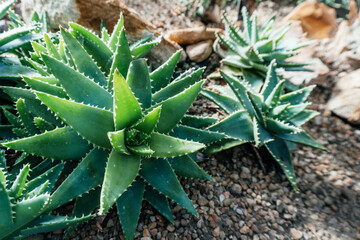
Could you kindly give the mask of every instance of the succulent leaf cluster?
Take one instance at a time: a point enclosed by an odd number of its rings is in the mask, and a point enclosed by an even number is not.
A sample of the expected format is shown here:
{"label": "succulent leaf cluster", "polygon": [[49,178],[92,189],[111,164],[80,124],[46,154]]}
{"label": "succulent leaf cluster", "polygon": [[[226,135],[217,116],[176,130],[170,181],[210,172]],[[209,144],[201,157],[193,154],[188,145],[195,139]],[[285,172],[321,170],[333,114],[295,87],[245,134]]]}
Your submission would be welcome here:
{"label": "succulent leaf cluster", "polygon": [[257,25],[257,17],[254,15],[250,17],[245,7],[242,8],[243,24],[243,30],[231,23],[225,14],[223,18],[225,26],[225,30],[224,34],[218,32],[218,39],[228,50],[225,57],[222,61],[223,64],[222,71],[239,76],[245,76],[255,88],[260,88],[268,70],[268,66],[272,60],[276,60],[278,68],[282,68],[286,71],[306,71],[305,63],[298,63],[286,61],[289,58],[297,54],[299,49],[312,43],[310,42],[300,43],[295,39],[283,41],[283,38],[290,28],[290,24],[284,26],[275,30],[275,18],[272,18],[263,28],[259,29]]}
{"label": "succulent leaf cluster", "polygon": [[301,144],[324,150],[326,150],[305,132],[301,127],[305,123],[317,115],[316,111],[306,109],[311,104],[305,100],[315,86],[310,86],[291,92],[286,93],[284,89],[285,80],[276,74],[276,63],[274,59],[269,66],[265,81],[260,90],[255,90],[246,78],[240,78],[223,72],[221,73],[228,85],[227,87],[215,87],[216,92],[208,90],[202,90],[202,95],[212,101],[224,110],[229,116],[223,120],[207,127],[208,130],[225,134],[228,136],[219,142],[211,144],[206,150],[206,152],[213,153],[221,150],[248,142],[254,143],[256,147],[265,147],[282,169],[295,190],[297,190],[293,166],[289,149],[294,143]]}
{"label": "succulent leaf cluster", "polygon": [[19,161],[11,171],[7,168],[3,149],[0,152],[0,201],[1,205],[0,210],[0,239],[22,239],[27,236],[38,233],[51,231],[64,228],[84,222],[92,218],[92,215],[76,217],[71,217],[51,215],[45,215],[51,208],[52,197],[51,193],[64,167],[64,163],[60,163],[44,171],[39,171],[35,168],[31,169],[29,164],[24,164],[23,167]]}
{"label": "succulent leaf cluster", "polygon": [[[158,41],[141,40],[130,46],[127,40],[122,16],[110,37],[104,29],[102,39],[76,23],[70,23],[70,30],[61,29],[61,37],[57,47],[45,36],[45,47],[33,42],[34,52],[30,56],[42,70],[42,77],[24,77],[26,87],[1,87],[4,91],[14,99],[18,99],[16,106],[19,116],[13,124],[24,130],[23,135],[17,134],[19,138],[15,140],[4,142],[3,146],[37,156],[65,162],[79,160],[79,164],[52,196],[51,208],[60,207],[65,201],[61,193],[66,192],[67,201],[75,200],[80,202],[87,198],[95,199],[94,204],[83,210],[81,204],[76,203],[74,209],[74,218],[79,214],[89,214],[99,205],[99,214],[105,214],[115,203],[126,238],[131,239],[134,235],[143,199],[150,203],[169,221],[173,221],[168,201],[169,198],[197,217],[197,212],[181,186],[177,176],[211,180],[210,176],[199,167],[189,155],[205,147],[204,143],[216,141],[226,136],[191,127],[198,119],[184,116],[201,90],[204,81],[199,80],[204,69],[190,70],[171,80],[181,52],[176,53],[160,67],[150,72],[146,60],[142,58]],[[188,125],[182,124],[183,117]],[[15,119],[15,114],[8,119]]]}

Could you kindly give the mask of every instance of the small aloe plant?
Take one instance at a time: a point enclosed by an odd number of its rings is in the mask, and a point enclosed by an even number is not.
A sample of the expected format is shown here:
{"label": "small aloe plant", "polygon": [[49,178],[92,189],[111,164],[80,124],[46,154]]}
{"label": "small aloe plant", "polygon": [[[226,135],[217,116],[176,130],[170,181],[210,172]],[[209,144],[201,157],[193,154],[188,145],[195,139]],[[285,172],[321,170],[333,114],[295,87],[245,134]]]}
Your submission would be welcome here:
{"label": "small aloe plant", "polygon": [[221,140],[220,142],[214,143],[207,148],[204,152],[213,153],[228,148],[248,142],[255,143],[256,147],[265,147],[282,169],[295,190],[298,189],[296,183],[294,170],[289,149],[296,143],[305,145],[320,149],[325,150],[323,146],[318,143],[305,132],[301,127],[305,123],[317,115],[318,113],[312,110],[306,108],[311,104],[305,100],[315,86],[310,86],[288,93],[284,93],[284,81],[276,74],[276,63],[274,59],[269,67],[264,84],[259,92],[255,90],[249,83],[246,78],[242,79],[227,74],[223,72],[221,74],[230,87],[223,87],[215,86],[216,91],[221,93],[220,94],[207,90],[202,90],[202,95],[206,97],[222,108],[229,116],[219,122],[207,127],[208,130],[226,134],[227,138]]}
{"label": "small aloe plant", "polygon": [[[129,46],[123,26],[123,17],[119,22],[111,36],[106,37],[107,30],[102,31],[103,37],[99,37],[77,24],[70,24],[71,30],[61,29],[60,48],[50,47],[37,53],[39,62],[46,65],[41,67],[49,74],[44,77],[23,78],[29,88],[3,87],[5,91],[14,98],[21,97],[28,101],[33,110],[44,117],[56,116],[62,122],[56,123],[42,119],[46,126],[53,126],[53,130],[42,132],[35,128],[27,137],[5,142],[3,146],[38,156],[62,161],[81,160],[80,164],[54,193],[50,205],[51,209],[60,206],[66,202],[77,198],[73,215],[90,214],[99,205],[99,214],[105,214],[115,203],[126,239],[132,239],[135,232],[143,198],[156,208],[164,217],[173,222],[168,200],[173,200],[195,216],[198,214],[176,176],[212,180],[210,176],[201,169],[189,155],[205,147],[204,143],[210,143],[226,137],[222,134],[193,128],[198,119],[212,123],[213,119],[199,118],[184,115],[201,90],[203,82],[199,80],[204,69],[186,72],[170,82],[181,52],[177,52],[164,64],[150,73],[146,60],[141,58],[154,44],[141,41]],[[39,108],[47,106],[52,112]],[[90,200],[93,204],[81,204]],[[62,196],[66,193],[66,199]]]}
{"label": "small aloe plant", "polygon": [[[35,11],[32,17],[32,22],[27,26],[11,8],[16,1],[14,0],[9,1],[4,1],[0,6],[0,18],[3,18],[7,14],[10,20],[9,26],[9,30],[2,33],[0,33],[0,54],[3,54],[0,58],[0,79],[5,80],[20,80],[22,75],[29,76],[35,76],[36,72],[23,61],[25,56],[29,56],[29,54],[32,50],[31,45],[31,41],[38,41],[43,38],[43,34],[48,32],[47,17],[46,12],[43,11],[40,16]],[[53,38],[55,35],[50,33],[49,35]]]}
{"label": "small aloe plant", "polygon": [[305,64],[285,61],[289,58],[297,54],[299,49],[312,43],[313,42],[298,43],[296,39],[289,39],[283,40],[283,38],[290,28],[290,24],[276,30],[274,28],[275,18],[273,18],[260,30],[257,25],[257,18],[254,14],[250,19],[246,7],[242,8],[243,24],[243,30],[237,27],[229,21],[226,15],[223,16],[225,26],[225,30],[224,34],[218,32],[218,39],[228,50],[225,57],[222,61],[223,65],[222,70],[228,73],[246,77],[250,83],[256,87],[259,87],[263,84],[270,62],[275,59],[278,65],[278,68],[282,68],[286,71],[306,71]]}
{"label": "small aloe plant", "polygon": [[10,173],[7,168],[3,150],[0,150],[0,215],[0,239],[21,239],[27,236],[38,233],[51,231],[66,228],[72,225],[81,223],[92,218],[91,215],[84,217],[76,218],[63,216],[47,215],[43,214],[53,209],[48,207],[52,200],[51,192],[54,188],[55,184],[63,169],[65,163],[60,163],[49,169],[44,172],[38,171],[31,172],[30,165],[26,164],[21,168],[15,167]]}

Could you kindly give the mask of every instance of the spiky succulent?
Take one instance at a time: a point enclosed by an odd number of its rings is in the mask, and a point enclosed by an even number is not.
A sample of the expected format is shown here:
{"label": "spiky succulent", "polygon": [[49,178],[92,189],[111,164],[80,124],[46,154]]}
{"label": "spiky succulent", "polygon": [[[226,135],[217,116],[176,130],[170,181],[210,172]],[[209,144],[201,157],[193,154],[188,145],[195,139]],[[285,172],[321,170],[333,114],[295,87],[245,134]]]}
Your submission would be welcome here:
{"label": "spiky succulent", "polygon": [[66,228],[74,224],[79,224],[92,218],[91,215],[84,217],[76,218],[63,216],[49,215],[42,215],[53,209],[51,206],[52,197],[51,192],[54,188],[55,184],[63,169],[65,163],[60,163],[44,171],[34,168],[32,172],[28,163],[21,167],[21,158],[17,160],[14,167],[10,173],[7,168],[3,149],[0,152],[0,232],[0,239],[21,239],[27,236],[38,233],[52,231],[59,229]]}
{"label": "spiky succulent", "polygon": [[[21,79],[21,75],[29,76],[33,76],[36,74],[34,70],[28,66],[24,58],[29,55],[32,50],[31,41],[38,41],[43,38],[43,34],[48,32],[48,29],[46,12],[43,11],[40,16],[35,11],[32,17],[32,22],[28,25],[25,24],[15,12],[10,9],[12,5],[16,2],[16,0],[4,1],[0,6],[0,18],[4,17],[7,13],[10,20],[9,25],[9,30],[2,33],[0,33],[0,79],[5,80],[17,80]],[[55,37],[55,35],[50,33],[51,38]]]}
{"label": "spiky succulent", "polygon": [[[218,134],[179,124],[182,120],[189,125],[196,123],[196,118],[183,117],[201,90],[204,81],[198,81],[204,69],[186,72],[170,82],[181,53],[177,52],[164,64],[150,73],[145,59],[135,59],[144,55],[155,43],[136,42],[132,49],[128,44],[123,24],[122,17],[110,38],[101,39],[78,24],[70,24],[71,30],[61,29],[60,48],[50,47],[37,53],[40,61],[46,65],[41,67],[49,74],[44,77],[23,78],[29,88],[2,87],[12,98],[22,98],[29,102],[29,110],[35,115],[41,115],[43,123],[56,129],[41,133],[35,127],[28,137],[2,143],[4,146],[38,156],[62,161],[81,160],[80,164],[63,183],[66,187],[58,188],[66,193],[68,202],[75,198],[81,202],[90,197],[94,203],[89,206],[77,203],[73,214],[90,213],[99,205],[99,213],[104,214],[116,203],[119,216],[126,239],[130,239],[134,236],[143,198],[152,205],[170,221],[173,221],[168,201],[170,198],[197,217],[197,212],[178,181],[177,176],[213,180],[210,176],[201,169],[189,155],[206,146],[198,141],[209,143],[223,138],[225,134]],[[63,200],[59,201],[54,197],[51,205],[56,207],[63,204]]]}
{"label": "spiky succulent", "polygon": [[[0,90],[1,91],[2,105],[4,118],[0,122],[0,138],[5,139],[10,139],[14,137],[23,137],[30,134],[39,133],[45,126],[42,120],[49,122],[55,126],[61,125],[61,122],[48,112],[46,107],[41,105],[41,103],[32,92],[26,89],[25,82],[20,80],[23,76],[31,86],[40,91],[44,88],[51,92],[58,90],[59,81],[53,77],[51,73],[47,68],[41,57],[41,54],[47,54],[76,68],[73,58],[63,39],[59,39],[58,35],[45,33],[46,26],[43,29],[39,39],[27,42],[31,50],[26,54],[19,57],[22,65],[3,65],[5,66],[0,73],[0,79],[4,79],[4,83]],[[72,24],[71,33],[77,38],[88,54],[92,56],[104,72],[108,74],[116,49],[115,47],[118,35],[123,25],[123,17],[121,16],[113,35],[110,38],[104,25],[102,26],[103,44],[93,33],[86,31],[76,24]],[[151,40],[152,35],[150,35],[132,44],[130,47],[132,58],[135,59],[142,57],[156,45],[159,43],[160,39]],[[11,103],[12,101],[16,102],[20,97],[24,102],[22,111],[18,111],[19,119],[14,114],[17,107],[13,110]],[[40,20],[35,11],[33,21],[42,21],[42,26],[46,25],[46,15],[44,12]],[[90,34],[95,40],[94,42],[86,38],[86,34]],[[28,124],[24,122],[23,116],[30,120]],[[36,126],[41,129],[34,130],[34,124],[43,126]],[[47,126],[47,130],[51,129],[51,126]]]}
{"label": "spiky succulent", "polygon": [[222,61],[222,71],[239,76],[244,75],[255,88],[260,88],[265,78],[268,66],[273,59],[277,60],[278,68],[282,68],[286,71],[302,71],[307,70],[303,67],[307,64],[291,62],[285,60],[297,54],[299,49],[312,43],[310,42],[300,43],[295,39],[287,39],[282,41],[283,37],[289,29],[291,25],[286,25],[276,30],[274,28],[275,18],[273,18],[260,30],[257,25],[257,17],[254,15],[250,18],[245,7],[242,9],[243,23],[243,30],[237,27],[229,21],[225,14],[223,18],[225,26],[225,30],[224,34],[218,32],[218,39],[228,50],[225,57]]}
{"label": "spiky succulent", "polygon": [[255,91],[246,78],[242,79],[222,72],[223,77],[229,86],[225,87],[214,87],[220,94],[207,90],[201,91],[203,95],[221,107],[229,116],[217,123],[207,127],[208,130],[227,134],[228,138],[209,146],[206,152],[215,152],[220,150],[247,142],[253,142],[258,147],[265,146],[269,152],[281,167],[294,189],[297,189],[294,170],[289,150],[289,147],[296,143],[310,146],[316,148],[325,149],[306,133],[301,127],[305,123],[317,115],[316,111],[306,109],[310,104],[306,100],[314,86],[310,86],[288,93],[284,93],[284,81],[276,73],[276,64],[273,60],[269,67],[265,82],[260,91]]}

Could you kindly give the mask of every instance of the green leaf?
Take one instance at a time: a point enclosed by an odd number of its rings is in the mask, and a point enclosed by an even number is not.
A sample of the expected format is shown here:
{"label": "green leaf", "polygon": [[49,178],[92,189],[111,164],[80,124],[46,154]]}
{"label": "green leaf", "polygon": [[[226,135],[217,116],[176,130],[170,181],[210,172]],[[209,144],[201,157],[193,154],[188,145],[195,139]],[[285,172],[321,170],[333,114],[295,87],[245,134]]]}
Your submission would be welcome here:
{"label": "green leaf", "polygon": [[255,117],[253,119],[253,124],[254,134],[255,144],[257,147],[261,147],[263,144],[273,140],[273,139],[272,135],[261,126]]}
{"label": "green leaf", "polygon": [[44,37],[44,38],[46,45],[48,53],[56,59],[60,61],[62,59],[57,49],[51,40],[51,39],[45,32]]}
{"label": "green leaf", "polygon": [[24,126],[26,131],[30,133],[32,135],[34,135],[38,133],[38,131],[33,121],[33,117],[30,114],[26,107],[23,99],[19,99],[16,103],[16,108],[20,117],[20,119]]}
{"label": "green leaf", "polygon": [[26,181],[27,181],[27,177],[29,173],[30,169],[29,164],[25,165],[24,166],[20,171],[12,185],[9,191],[9,196],[10,196],[16,199],[20,197],[24,189]]}
{"label": "green leaf", "polygon": [[113,82],[114,74],[116,70],[117,69],[122,76],[127,76],[129,67],[132,60],[130,49],[126,35],[125,29],[123,28],[122,27],[119,37],[117,44],[116,43],[116,48],[111,68],[109,75],[108,89],[111,90],[113,89]]}
{"label": "green leaf", "polygon": [[259,39],[259,37],[257,25],[257,18],[255,15],[252,20],[251,31],[251,44],[255,44]]}
{"label": "green leaf", "polygon": [[265,81],[260,93],[263,95],[264,99],[267,99],[274,89],[278,83],[278,77],[276,72],[276,68],[277,64],[275,60],[273,60],[270,64],[267,72]]}
{"label": "green leaf", "polygon": [[256,73],[253,71],[245,69],[242,69],[243,76],[246,81],[250,83],[250,84],[256,92],[259,92],[261,88],[263,85],[263,81],[264,81],[262,76],[257,71]]}
{"label": "green leaf", "polygon": [[[37,71],[42,75],[44,76],[48,76],[50,75],[46,70],[43,65],[42,65],[35,61],[36,60],[34,59],[39,59],[39,61],[41,61],[40,58],[31,54],[30,54],[32,59],[25,57],[25,60]],[[33,58],[34,60],[32,60]]]}
{"label": "green leaf", "polygon": [[57,96],[61,98],[67,98],[67,95],[63,88],[40,81],[33,78],[23,77],[23,79],[26,83],[32,90],[44,92],[49,94]]}
{"label": "green leaf", "polygon": [[278,117],[279,118],[285,120],[283,121],[288,121],[292,119],[294,117],[299,114],[307,108],[310,104],[311,103],[306,102],[304,103],[302,103],[295,105],[288,106]]}
{"label": "green leaf", "polygon": [[141,58],[145,56],[152,48],[161,42],[162,37],[159,37],[153,40],[154,41],[144,43],[139,45],[137,45],[133,47],[131,47],[131,53],[134,59]]}
{"label": "green leaf", "polygon": [[196,128],[202,128],[207,127],[215,123],[218,119],[216,118],[199,116],[185,115],[181,120],[181,124]]}
{"label": "green leaf", "polygon": [[[94,43],[104,54],[110,58],[111,57],[113,53],[112,52],[109,48],[99,37],[82,26],[76,23],[69,23],[69,26],[84,37],[85,40],[88,40]],[[109,60],[107,59],[103,59],[104,61]]]}
{"label": "green leaf", "polygon": [[261,124],[264,124],[264,108],[266,108],[262,105],[264,105],[264,100],[262,96],[258,94],[251,92],[246,92],[247,95],[252,105],[254,110],[254,114]]}
{"label": "green leaf", "polygon": [[171,134],[171,136],[182,139],[189,140],[202,143],[205,144],[209,144],[213,142],[216,142],[226,137],[226,135],[217,132],[213,132],[192,127],[178,124],[173,130]]}
{"label": "green leaf", "polygon": [[30,222],[34,219],[35,219],[43,213],[43,209],[44,205],[48,202],[49,198],[49,194],[42,194],[44,195],[40,195],[33,198],[27,199],[22,200],[15,205],[13,211],[14,209],[15,214],[14,223],[10,224],[6,227],[0,228],[0,236],[4,237],[5,238],[10,235],[18,229],[24,226]]}
{"label": "green leaf", "polygon": [[171,56],[168,60],[150,74],[150,77],[152,81],[152,91],[153,93],[158,91],[169,84],[174,72],[176,66],[180,58],[181,54],[181,50],[179,50]]}
{"label": "green leaf", "polygon": [[291,92],[281,96],[280,101],[282,103],[289,103],[292,105],[303,103],[307,98],[311,92],[315,87],[315,85],[310,85],[312,86],[305,87],[296,91]]}
{"label": "green leaf", "polygon": [[68,127],[56,129],[55,130],[31,137],[7,142],[1,144],[5,146],[19,151],[23,151],[27,153],[59,160],[74,160],[81,159],[89,150],[88,143],[79,136],[75,131]]}
{"label": "green leaf", "polygon": [[12,210],[11,206],[10,199],[5,186],[3,182],[0,182],[0,203],[1,201],[0,208],[0,216],[1,214],[0,223],[0,229],[9,224],[13,223],[12,214]]}
{"label": "green leaf", "polygon": [[55,117],[48,109],[45,105],[42,105],[40,100],[36,99],[36,95],[31,90],[27,89],[11,87],[2,87],[2,88],[6,94],[7,93],[11,97],[13,101],[17,101],[20,97],[21,98],[25,99],[25,105],[27,109],[35,115],[42,118],[47,121],[56,125],[57,126],[62,126],[62,125],[61,121],[55,118]]}
{"label": "green leaf", "polygon": [[199,68],[199,69],[189,74],[178,80],[174,81],[162,89],[153,94],[152,99],[153,102],[156,103],[162,101],[163,101],[178,94],[182,92],[198,81],[204,71],[204,68]]}
{"label": "green leaf", "polygon": [[243,141],[254,141],[253,130],[253,125],[251,120],[250,117],[246,111],[239,111],[229,116],[223,120],[207,128],[208,130],[216,132],[223,133],[232,138]]}
{"label": "green leaf", "polygon": [[110,49],[111,47],[112,51],[115,51],[116,49],[116,43],[118,42],[119,36],[121,31],[124,26],[124,20],[123,13],[120,13],[120,16],[118,21],[114,28],[110,38],[109,45]]}
{"label": "green leaf", "polygon": [[0,46],[2,46],[10,42],[26,35],[38,28],[38,25],[34,24],[35,25],[31,25],[17,28],[6,31],[2,33],[0,33]]}
{"label": "green leaf", "polygon": [[276,119],[267,118],[265,119],[266,125],[268,130],[275,133],[296,133],[301,131],[301,129],[295,126],[293,126],[287,123]]}
{"label": "green leaf", "polygon": [[117,71],[115,71],[114,76],[114,114],[115,130],[120,130],[130,126],[140,119],[142,116],[142,112],[139,103],[131,90],[125,81],[124,77]]}
{"label": "green leaf", "polygon": [[201,168],[196,163],[191,157],[187,155],[188,156],[183,156],[169,159],[169,162],[177,175],[188,178],[200,179],[210,181],[214,181],[214,179]]}
{"label": "green leaf", "polygon": [[0,63],[0,70],[1,74],[0,79],[15,80],[20,80],[22,77],[23,76],[31,77],[40,76],[39,72],[29,67],[24,66],[20,65],[9,65]]}
{"label": "green leaf", "polygon": [[55,126],[54,126],[50,123],[46,121],[41,118],[35,117],[34,120],[35,124],[40,131],[41,132],[51,131],[55,129]]}
{"label": "green leaf", "polygon": [[20,234],[21,238],[31,235],[40,233],[44,233],[51,232],[56,230],[63,229],[67,227],[72,225],[76,225],[88,221],[94,217],[94,215],[92,215],[82,216],[78,218],[74,218],[63,216],[46,215],[42,215],[37,219],[33,221],[28,225],[26,226],[27,228],[20,231]]}
{"label": "green leaf", "polygon": [[114,130],[113,113],[109,111],[63,99],[57,97],[42,93],[37,93],[37,95],[41,101],[60,117],[64,121],[83,137],[87,140],[99,146],[112,149],[109,139],[108,140],[107,132]]}
{"label": "green leaf", "polygon": [[196,217],[198,217],[198,214],[191,201],[186,194],[182,188],[178,180],[169,163],[164,159],[144,158],[142,161],[142,167],[140,171],[140,175],[153,187],[158,191],[174,201],[178,204],[185,208],[185,209]]}
{"label": "green leaf", "polygon": [[78,41],[68,32],[64,29],[62,28],[61,30],[61,34],[67,46],[70,51],[78,70],[98,83],[102,86],[107,86],[107,79],[106,77],[101,71],[93,60],[88,54]]}
{"label": "green leaf", "polygon": [[290,182],[295,191],[298,191],[298,188],[296,184],[296,177],[294,171],[293,164],[291,158],[290,153],[285,142],[283,140],[279,139],[274,139],[276,140],[266,143],[265,145],[268,150],[273,157],[280,166],[288,179]]}
{"label": "green leaf", "polygon": [[137,223],[140,215],[141,207],[144,193],[145,185],[142,181],[138,180],[138,181],[133,182],[132,186],[130,186],[126,192],[118,199],[116,203],[117,207],[117,210],[123,231],[126,239],[133,239],[135,234],[136,230]]}
{"label": "green leaf", "polygon": [[326,150],[326,148],[317,142],[310,136],[304,131],[301,132],[296,134],[277,134],[276,136],[284,140],[309,146],[323,150]]}
{"label": "green leaf", "polygon": [[14,40],[4,45],[0,46],[0,54],[12,51],[18,49],[23,48],[30,47],[29,45],[31,41],[39,40],[43,38],[42,34],[38,34],[32,33],[33,34],[28,34],[19,38],[17,38]]}
{"label": "green leaf", "polygon": [[137,155],[144,156],[152,156],[154,152],[147,144],[141,144],[143,145],[132,146],[128,146],[129,150],[133,153]]}
{"label": "green leaf", "polygon": [[154,152],[152,156],[162,158],[175,157],[189,154],[197,151],[206,146],[204,145],[196,142],[188,141],[176,138],[166,135],[154,132],[150,137],[149,141],[150,147]]}
{"label": "green leaf", "polygon": [[132,61],[129,67],[129,71],[127,76],[126,81],[130,88],[141,105],[142,108],[145,109],[149,108],[151,105],[151,100],[152,96],[151,90],[151,86],[148,68],[147,64],[145,59],[140,59]]}
{"label": "green leaf", "polygon": [[146,188],[145,194],[144,195],[144,199],[149,203],[162,215],[169,221],[172,223],[174,223],[174,221],[171,210],[169,204],[168,200],[164,195],[159,193],[158,191],[151,187],[152,186],[147,185]]}
{"label": "green leaf", "polygon": [[110,140],[110,142],[113,148],[120,153],[127,154],[125,155],[130,155],[130,154],[127,149],[127,147],[125,141],[125,137],[126,131],[127,130],[123,129],[115,132],[108,132],[108,136]]}
{"label": "green leaf", "polygon": [[151,134],[156,127],[157,124],[160,117],[161,110],[161,106],[158,107],[154,109],[144,117],[143,118],[139,120],[139,122],[134,125],[134,128],[147,134]]}
{"label": "green leaf", "polygon": [[3,108],[2,110],[3,110],[4,115],[6,118],[10,123],[12,125],[15,127],[20,128],[22,127],[21,122],[21,120],[19,118],[9,111],[7,109]]}
{"label": "green leaf", "polygon": [[37,55],[40,55],[40,53],[47,53],[47,49],[42,45],[34,41],[32,41],[31,44],[33,49]]}
{"label": "green leaf", "polygon": [[213,143],[206,148],[203,152],[206,154],[212,154],[223,151],[224,150],[238,146],[243,144],[247,142],[245,141],[244,141],[233,139],[229,139],[229,138],[227,139],[223,139],[218,142]]}
{"label": "green leaf", "polygon": [[30,181],[29,180],[26,184],[26,191],[29,192],[42,185],[44,182],[49,181],[49,183],[46,189],[46,191],[50,193],[56,182],[62,171],[64,167],[64,163],[61,163],[57,165],[48,170]]}
{"label": "green leaf", "polygon": [[60,82],[62,86],[71,99],[101,108],[105,108],[109,110],[113,109],[113,104],[112,95],[102,87],[95,82],[84,75],[61,62],[53,58],[46,55],[42,55],[43,60],[47,66],[54,75]]}
{"label": "green leaf", "polygon": [[304,110],[298,114],[289,121],[297,126],[301,126],[302,125],[319,114],[318,112],[311,110]]}
{"label": "green leaf", "polygon": [[254,112],[254,110],[252,104],[247,95],[246,92],[251,92],[251,86],[249,86],[243,81],[227,74],[223,72],[221,72],[221,74],[225,80],[230,86],[239,100],[242,104],[244,108],[248,111],[250,116],[253,116]]}
{"label": "green leaf", "polygon": [[72,172],[62,183],[57,189],[51,196],[51,200],[46,209],[48,211],[55,209],[64,204],[71,201],[75,198],[78,197],[94,188],[102,183],[104,176],[105,171],[106,161],[109,155],[108,151],[105,151],[98,148],[94,148],[80,163]]}
{"label": "green leaf", "polygon": [[279,81],[272,91],[265,100],[265,105],[267,109],[272,108],[277,105],[278,105],[279,100],[282,92],[285,81],[286,80],[282,80],[280,81]]}
{"label": "green leaf", "polygon": [[161,133],[167,133],[173,129],[180,121],[198,95],[202,87],[204,80],[202,80],[195,84],[190,87],[181,93],[158,104],[154,106],[162,105],[162,108],[160,118],[156,130]]}
{"label": "green leaf", "polygon": [[140,156],[134,155],[127,155],[114,151],[112,151],[109,156],[108,162],[106,168],[105,175],[101,191],[100,210],[99,209],[100,214],[105,214],[134,181],[139,171],[140,167]]}

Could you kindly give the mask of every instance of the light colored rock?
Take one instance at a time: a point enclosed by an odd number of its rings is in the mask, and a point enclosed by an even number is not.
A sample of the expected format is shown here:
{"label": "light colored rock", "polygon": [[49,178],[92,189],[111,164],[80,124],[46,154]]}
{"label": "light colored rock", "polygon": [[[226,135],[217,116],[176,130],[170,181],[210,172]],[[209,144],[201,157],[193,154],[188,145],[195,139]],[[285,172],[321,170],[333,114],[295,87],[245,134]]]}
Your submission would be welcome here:
{"label": "light colored rock", "polygon": [[297,6],[286,18],[286,20],[295,20],[300,21],[304,32],[306,32],[308,37],[312,39],[320,39],[332,37],[337,27],[336,18],[336,11],[332,8],[323,3],[320,3],[316,1],[305,1]]}
{"label": "light colored rock", "polygon": [[323,51],[325,56],[329,62],[334,62],[334,67],[338,68],[341,71],[345,71],[349,72],[356,69],[360,67],[360,19],[354,22],[350,27],[345,24],[349,21],[344,21],[340,24],[339,31],[337,35],[332,42],[326,45]]}
{"label": "light colored rock", "polygon": [[340,54],[346,50],[347,50],[347,43],[346,39],[350,32],[350,28],[349,23],[347,20],[343,20],[340,24],[337,32],[333,40],[329,45],[328,49],[330,49],[331,50],[327,52],[327,54],[330,58],[334,58],[339,56],[339,54]]}
{"label": "light colored rock", "polygon": [[[101,1],[95,0],[65,0],[61,1],[57,0],[22,0],[21,9],[24,20],[27,22],[31,21],[31,15],[34,10],[40,12],[43,10],[47,11],[49,19],[49,24],[51,28],[58,29],[59,25],[66,26],[68,22],[76,22],[88,28],[99,31],[101,20],[103,20],[110,31],[111,31],[117,22],[121,11],[124,15],[125,23],[128,39],[131,42],[138,40],[152,33],[156,36],[160,36],[160,34],[153,25],[150,24],[131,8],[125,5],[124,0],[105,0]],[[168,59],[172,54],[182,48],[175,43],[170,41],[166,38],[162,38],[161,44],[153,49],[148,57],[153,65],[157,66]],[[182,56],[183,61],[186,57],[185,52]]]}
{"label": "light colored rock", "polygon": [[197,43],[201,41],[208,40],[215,40],[216,38],[216,33],[223,30],[216,28],[195,27],[197,28],[191,28],[174,30],[167,33],[166,36],[169,40],[173,41],[181,45],[187,45]]}
{"label": "light colored rock", "polygon": [[283,72],[284,77],[294,84],[296,85],[307,84],[305,85],[312,84],[317,84],[325,80],[326,76],[328,75],[330,71],[328,67],[318,58],[314,56],[316,50],[314,44],[301,49],[299,54],[295,56],[288,59],[287,61],[293,62],[306,63],[310,65],[306,66],[312,72],[301,72],[301,74],[298,72]]}
{"label": "light colored rock", "polygon": [[205,40],[207,41],[203,41],[190,45],[189,44],[186,48],[186,52],[188,56],[190,59],[191,60],[198,63],[203,61],[207,59],[210,55],[212,52],[212,50],[213,40]]}
{"label": "light colored rock", "polygon": [[297,240],[302,238],[303,234],[302,232],[294,228],[291,228],[290,231],[292,238],[292,239]]}
{"label": "light colored rock", "polygon": [[354,124],[360,124],[360,69],[352,72],[340,78],[336,84],[335,88],[334,88],[330,99],[327,105],[327,109],[332,111],[335,114],[345,119]]}

